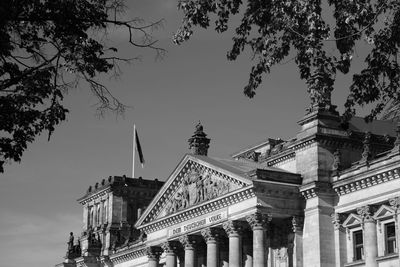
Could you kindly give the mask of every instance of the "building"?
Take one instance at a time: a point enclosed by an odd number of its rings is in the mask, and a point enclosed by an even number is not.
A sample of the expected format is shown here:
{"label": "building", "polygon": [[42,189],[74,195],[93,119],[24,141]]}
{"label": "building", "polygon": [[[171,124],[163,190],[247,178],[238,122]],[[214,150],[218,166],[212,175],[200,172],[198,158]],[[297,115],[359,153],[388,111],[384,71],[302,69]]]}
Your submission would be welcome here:
{"label": "building", "polygon": [[[148,206],[142,214],[138,206],[134,206],[131,213],[127,199],[137,200],[134,183],[121,186],[128,181],[140,181],[127,178],[118,178],[118,186],[105,186],[109,181],[88,191],[79,201],[84,205],[84,231],[80,239],[80,248],[76,250],[74,243],[70,243],[71,249],[80,253],[68,253],[66,261],[56,266],[106,266],[121,267],[136,266],[235,267],[239,266],[252,267],[306,267],[373,266],[378,267],[400,266],[398,247],[400,233],[398,224],[400,213],[400,127],[388,121],[377,121],[366,125],[361,118],[354,118],[345,128],[340,122],[340,115],[331,107],[316,108],[308,113],[299,123],[300,131],[290,140],[269,139],[235,153],[230,159],[217,159],[207,155],[210,140],[199,123],[189,142],[191,153],[185,155],[155,196],[150,193],[140,207]],[[101,208],[108,204],[95,200],[103,200],[107,194],[112,201],[103,210],[108,210],[109,214],[102,213]],[[155,192],[161,183],[153,184]]]}

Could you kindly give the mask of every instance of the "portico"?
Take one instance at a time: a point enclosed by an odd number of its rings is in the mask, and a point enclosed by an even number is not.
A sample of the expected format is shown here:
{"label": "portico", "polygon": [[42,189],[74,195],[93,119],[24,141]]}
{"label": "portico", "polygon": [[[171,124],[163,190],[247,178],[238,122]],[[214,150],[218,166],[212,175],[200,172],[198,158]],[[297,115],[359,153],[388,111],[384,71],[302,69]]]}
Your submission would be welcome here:
{"label": "portico", "polygon": [[[148,251],[159,251],[159,256],[154,258],[154,253],[148,253],[148,266],[163,264],[168,267],[182,266],[189,267],[198,267],[202,266],[213,267],[225,266],[234,267],[244,266],[249,267],[262,267],[271,265],[274,259],[269,258],[272,251],[282,256],[290,264],[284,266],[293,266],[293,250],[294,230],[303,227],[299,225],[293,225],[293,221],[299,222],[298,218],[302,218],[303,202],[298,193],[298,188],[301,183],[301,176],[273,168],[257,169],[256,164],[236,161],[224,162],[200,155],[187,154],[183,159],[137,223],[136,227],[147,235],[146,245]],[[273,178],[277,176],[284,177],[284,182],[278,182]]]}

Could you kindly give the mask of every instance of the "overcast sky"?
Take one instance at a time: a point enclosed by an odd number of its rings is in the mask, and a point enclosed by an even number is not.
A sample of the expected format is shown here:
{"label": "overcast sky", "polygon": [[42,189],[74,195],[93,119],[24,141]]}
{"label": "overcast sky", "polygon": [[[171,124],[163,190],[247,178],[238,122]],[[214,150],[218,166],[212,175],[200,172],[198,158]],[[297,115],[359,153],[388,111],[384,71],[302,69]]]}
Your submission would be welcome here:
{"label": "overcast sky", "polygon": [[[148,20],[165,19],[164,27],[153,34],[160,39],[159,45],[169,50],[163,61],[155,61],[153,53],[138,50],[126,45],[126,34],[120,32],[110,35],[128,58],[142,54],[143,61],[121,66],[123,73],[119,80],[102,80],[122,102],[133,107],[120,117],[110,113],[103,118],[96,117],[94,105],[96,100],[85,87],[70,91],[64,102],[70,110],[68,119],[57,128],[50,141],[43,135],[27,149],[20,164],[5,165],[5,174],[0,175],[0,255],[2,267],[39,266],[51,266],[62,261],[66,252],[68,235],[71,230],[76,236],[80,234],[82,225],[82,208],[75,200],[82,196],[88,187],[111,175],[131,175],[132,139],[132,125],[136,123],[146,163],[144,170],[137,165],[137,175],[149,179],[167,179],[178,162],[188,150],[187,139],[193,134],[195,125],[200,120],[211,141],[208,155],[216,157],[226,157],[242,148],[269,137],[291,138],[299,129],[297,122],[305,113],[308,102],[305,85],[292,62],[275,67],[259,88],[255,99],[248,99],[243,94],[251,65],[249,53],[242,56],[235,62],[226,61],[226,53],[231,46],[232,33],[218,35],[212,31],[197,30],[193,39],[181,46],[174,46],[170,38],[179,25],[181,17],[174,0],[129,1],[130,10],[127,15],[133,17],[139,16]],[[345,86],[348,81],[339,75],[332,101],[341,108],[347,90]]]}

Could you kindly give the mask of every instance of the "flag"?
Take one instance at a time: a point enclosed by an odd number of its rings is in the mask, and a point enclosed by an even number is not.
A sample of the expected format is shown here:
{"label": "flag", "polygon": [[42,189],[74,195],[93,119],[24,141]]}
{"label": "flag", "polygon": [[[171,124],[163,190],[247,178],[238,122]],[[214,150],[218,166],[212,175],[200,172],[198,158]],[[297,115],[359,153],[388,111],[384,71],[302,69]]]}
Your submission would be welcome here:
{"label": "flag", "polygon": [[143,167],[145,162],[144,159],[142,150],[140,142],[138,136],[136,128],[135,129],[135,141],[136,147],[139,157],[140,162],[142,166],[143,169]]}

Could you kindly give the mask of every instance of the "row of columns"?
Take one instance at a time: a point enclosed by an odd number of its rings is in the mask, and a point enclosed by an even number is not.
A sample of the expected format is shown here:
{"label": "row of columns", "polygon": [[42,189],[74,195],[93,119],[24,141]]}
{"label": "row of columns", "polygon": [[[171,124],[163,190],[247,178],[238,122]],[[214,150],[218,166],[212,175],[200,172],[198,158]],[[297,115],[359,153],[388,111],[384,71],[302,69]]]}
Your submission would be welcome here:
{"label": "row of columns", "polygon": [[[265,267],[267,263],[266,229],[268,224],[271,220],[270,216],[257,212],[255,214],[247,216],[246,219],[252,230],[253,240],[251,247],[247,244],[243,246],[242,234],[243,228],[243,222],[239,221],[228,221],[222,224],[222,227],[228,236],[229,242],[229,250],[228,259],[222,259],[222,267],[237,267],[242,266],[242,247],[246,254],[245,267]],[[207,258],[205,263],[207,267],[216,267],[220,266],[220,239],[223,234],[220,228],[206,228],[201,231],[201,234],[206,243],[206,251]],[[159,247],[149,247],[147,251],[149,267],[158,267],[159,257],[164,250],[166,263],[166,267],[177,267],[177,256],[176,249],[178,246],[177,241],[167,241]],[[184,248],[184,267],[196,267],[196,261],[197,255],[196,246],[199,242],[198,236],[193,235],[188,235],[179,237],[179,242]]]}
{"label": "row of columns", "polygon": [[[365,266],[368,267],[378,267],[378,261],[377,263],[378,253],[377,222],[373,216],[372,206],[368,205],[357,208],[357,213],[361,219],[361,224],[363,232],[363,242]],[[332,215],[335,232],[335,261],[337,267],[342,266],[346,263],[346,254],[349,250],[353,250],[353,244],[346,245],[346,239],[345,230],[341,223],[344,221],[345,215],[336,213]],[[400,240],[400,196],[395,198],[389,199],[389,203],[395,211],[394,217],[396,229],[396,239],[398,243]],[[398,263],[400,267],[400,258],[399,256]]]}

